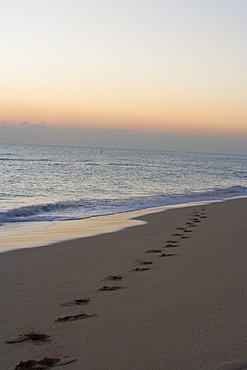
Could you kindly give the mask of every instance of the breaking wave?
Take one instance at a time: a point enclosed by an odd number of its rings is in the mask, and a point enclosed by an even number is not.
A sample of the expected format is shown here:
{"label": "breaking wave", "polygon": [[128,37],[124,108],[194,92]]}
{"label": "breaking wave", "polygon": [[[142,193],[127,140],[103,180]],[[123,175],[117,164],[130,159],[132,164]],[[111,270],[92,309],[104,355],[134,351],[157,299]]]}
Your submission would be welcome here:
{"label": "breaking wave", "polygon": [[98,199],[58,202],[26,206],[10,209],[5,212],[0,212],[0,224],[12,222],[54,221],[86,218],[90,217],[117,213],[143,209],[154,207],[174,205],[200,201],[221,200],[228,198],[247,196],[247,187],[241,186],[234,186],[226,188],[216,187],[203,193],[190,191],[183,194],[159,194],[153,197],[149,196],[134,197],[127,199]]}

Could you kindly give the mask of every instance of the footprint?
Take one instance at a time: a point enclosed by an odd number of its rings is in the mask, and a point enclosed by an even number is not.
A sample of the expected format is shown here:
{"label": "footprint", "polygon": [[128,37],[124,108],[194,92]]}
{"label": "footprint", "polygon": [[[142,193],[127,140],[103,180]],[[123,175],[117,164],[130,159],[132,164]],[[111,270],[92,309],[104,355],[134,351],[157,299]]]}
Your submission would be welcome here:
{"label": "footprint", "polygon": [[169,254],[163,253],[158,257],[168,257],[176,255],[174,254]]}
{"label": "footprint", "polygon": [[107,280],[122,280],[123,278],[123,276],[121,275],[110,275],[106,278],[104,279]]}
{"label": "footprint", "polygon": [[144,253],[160,253],[163,251],[159,249],[151,249],[149,250],[148,250]]}
{"label": "footprint", "polygon": [[42,342],[45,342],[50,341],[50,337],[49,335],[41,334],[37,334],[32,332],[32,333],[27,334],[23,335],[21,335],[16,339],[6,341],[6,343],[10,344],[23,342],[24,341]]}
{"label": "footprint", "polygon": [[133,271],[145,271],[150,270],[153,268],[145,267],[139,267],[132,270]]}
{"label": "footprint", "polygon": [[181,233],[176,233],[172,234],[172,236],[183,236],[183,234]]}
{"label": "footprint", "polygon": [[61,303],[60,305],[63,306],[81,305],[87,304],[91,301],[90,300],[89,298],[85,299],[76,299],[70,302]]}
{"label": "footprint", "polygon": [[107,286],[103,286],[103,287],[98,290],[101,291],[112,291],[120,289],[124,289],[126,287],[120,286],[110,286],[112,287]]}
{"label": "footprint", "polygon": [[164,248],[173,248],[171,247],[175,248],[173,247],[179,247],[179,244],[176,244],[172,243],[174,244],[169,243],[165,245]]}
{"label": "footprint", "polygon": [[194,219],[193,222],[202,222],[198,219]]}
{"label": "footprint", "polygon": [[189,233],[187,232],[192,232],[192,230],[190,230],[184,229],[184,232]]}
{"label": "footprint", "polygon": [[54,321],[59,322],[75,321],[77,320],[84,319],[92,317],[96,317],[98,315],[96,314],[90,314],[82,313],[80,314],[67,316],[60,318]]}
{"label": "footprint", "polygon": [[140,260],[138,260],[134,262],[137,264],[146,265],[150,265],[154,263],[150,261]]}
{"label": "footprint", "polygon": [[184,230],[184,227],[176,227],[176,230]]}
{"label": "footprint", "polygon": [[181,236],[180,240],[181,239],[187,239],[191,237],[187,236]]}
{"label": "footprint", "polygon": [[39,370],[43,370],[50,369],[57,366],[67,365],[77,361],[75,358],[70,358],[67,356],[62,359],[56,358],[49,358],[45,357],[44,359],[36,361],[36,360],[21,361],[18,365],[16,365],[14,370],[30,370],[34,369]]}

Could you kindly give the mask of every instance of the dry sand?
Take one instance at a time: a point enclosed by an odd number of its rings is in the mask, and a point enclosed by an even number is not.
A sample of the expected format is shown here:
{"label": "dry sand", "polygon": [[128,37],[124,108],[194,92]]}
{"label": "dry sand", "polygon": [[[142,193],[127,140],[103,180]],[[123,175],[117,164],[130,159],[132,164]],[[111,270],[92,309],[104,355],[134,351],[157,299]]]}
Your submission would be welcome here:
{"label": "dry sand", "polygon": [[[239,199],[203,206],[182,208],[148,215],[141,218],[149,223],[113,233],[59,243],[51,246],[21,250],[0,254],[0,291],[1,297],[0,370],[11,370],[22,361],[56,358],[62,361],[70,361],[64,356],[77,360],[61,368],[72,370],[92,370],[200,369],[247,369],[247,199]],[[4,342],[17,339],[31,333],[50,335],[50,341],[34,343],[31,339],[17,343]],[[122,275],[122,280],[104,280],[110,275]],[[90,299],[88,304],[76,305],[73,300]],[[108,292],[104,287],[122,286],[124,288]],[[180,246],[165,248],[166,244],[177,245],[170,241],[177,241]],[[57,320],[71,315],[69,322]],[[156,253],[144,253],[148,250],[162,250]],[[153,262],[152,264],[140,264],[140,261]],[[172,255],[160,257],[163,253]],[[76,316],[83,313],[87,315]]]}

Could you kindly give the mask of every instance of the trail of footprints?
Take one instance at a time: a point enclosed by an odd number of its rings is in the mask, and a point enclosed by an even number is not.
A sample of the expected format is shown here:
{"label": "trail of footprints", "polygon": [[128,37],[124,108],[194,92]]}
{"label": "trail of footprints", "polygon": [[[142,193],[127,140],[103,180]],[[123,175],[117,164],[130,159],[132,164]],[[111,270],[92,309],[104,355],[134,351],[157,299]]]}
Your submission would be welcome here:
{"label": "trail of footprints", "polygon": [[[153,255],[157,255],[161,258],[175,256],[175,253],[168,253],[163,250],[170,248],[175,248],[180,246],[180,245],[177,239],[191,238],[188,234],[192,232],[192,228],[196,227],[201,220],[207,217],[204,212],[206,208],[202,207],[201,210],[192,212],[188,221],[185,225],[185,227],[175,227],[175,232],[171,235],[177,238],[168,240],[162,249],[150,249],[144,252],[146,254]],[[58,366],[71,364],[77,360],[68,356],[65,356],[61,358],[50,358],[46,357],[40,360],[34,360],[22,361],[17,365],[15,366],[14,370],[45,369],[50,369]],[[6,343],[13,344],[24,342],[38,343],[51,342],[50,336],[45,334],[40,334],[32,332],[22,335],[15,339],[6,340]],[[110,285],[104,285],[97,290],[101,292],[106,292],[124,289],[127,287],[118,284],[124,279],[124,275],[109,275],[103,280],[114,282]],[[55,322],[60,323],[73,321],[97,317],[98,315],[94,313],[93,314],[89,314],[82,312],[75,315],[69,315],[56,319]],[[151,270],[154,262],[149,260],[141,259],[134,262],[137,266],[129,272],[142,272]],[[91,302],[91,298],[80,298],[72,301],[60,303],[60,305],[65,307],[74,306],[86,306]]]}

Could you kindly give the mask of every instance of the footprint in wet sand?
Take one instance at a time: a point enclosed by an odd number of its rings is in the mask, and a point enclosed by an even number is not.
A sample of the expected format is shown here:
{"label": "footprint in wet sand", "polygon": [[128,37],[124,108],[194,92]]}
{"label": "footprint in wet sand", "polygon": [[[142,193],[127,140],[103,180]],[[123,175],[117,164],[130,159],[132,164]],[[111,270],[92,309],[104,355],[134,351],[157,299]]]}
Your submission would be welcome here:
{"label": "footprint in wet sand", "polygon": [[171,254],[163,253],[158,257],[168,257],[176,255],[177,254]]}
{"label": "footprint in wet sand", "polygon": [[63,306],[81,305],[88,304],[90,302],[90,298],[86,298],[88,299],[76,299],[70,302],[61,303],[60,305]]}
{"label": "footprint in wet sand", "polygon": [[101,288],[99,288],[99,291],[112,291],[120,289],[124,289],[126,287],[120,286],[104,286]]}
{"label": "footprint in wet sand", "polygon": [[110,275],[103,280],[114,280],[114,281],[118,280],[122,280],[123,278],[123,276],[121,275]]}
{"label": "footprint in wet sand", "polygon": [[154,263],[152,261],[138,260],[134,262],[137,264],[146,265],[150,265]]}
{"label": "footprint in wet sand", "polygon": [[50,341],[50,337],[49,335],[33,333],[32,331],[32,333],[21,335],[18,338],[6,341],[6,343],[10,344],[23,342],[24,341],[31,341],[37,343],[42,342],[46,342]]}
{"label": "footprint in wet sand", "polygon": [[[180,230],[181,230],[185,233],[191,233],[191,230],[188,230],[184,227],[178,227],[175,229]],[[193,222],[189,222],[188,224],[188,221],[186,225],[193,225]]]}
{"label": "footprint in wet sand", "polygon": [[181,233],[176,233],[172,234],[172,236],[183,236],[183,234]]}
{"label": "footprint in wet sand", "polygon": [[139,271],[139,272],[151,270],[153,268],[145,267],[138,267],[132,270],[133,271]]}
{"label": "footprint in wet sand", "polygon": [[36,361],[36,360],[21,361],[18,365],[15,366],[14,370],[30,370],[34,369],[39,370],[43,370],[50,369],[54,367],[66,365],[70,364],[78,360],[74,359],[76,358],[71,358],[67,356],[61,359],[59,358],[49,358],[45,357],[44,359]]}
{"label": "footprint in wet sand", "polygon": [[166,248],[170,248],[179,247],[179,245],[176,241],[176,245],[175,242],[170,243],[172,242],[168,243],[163,247]]}
{"label": "footprint in wet sand", "polygon": [[149,250],[148,250],[144,253],[160,253],[163,251],[159,249],[151,249]]}
{"label": "footprint in wet sand", "polygon": [[59,322],[75,321],[77,320],[89,318],[98,316],[96,315],[98,314],[90,314],[82,313],[80,314],[67,316],[60,318],[54,321]]}

